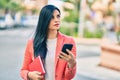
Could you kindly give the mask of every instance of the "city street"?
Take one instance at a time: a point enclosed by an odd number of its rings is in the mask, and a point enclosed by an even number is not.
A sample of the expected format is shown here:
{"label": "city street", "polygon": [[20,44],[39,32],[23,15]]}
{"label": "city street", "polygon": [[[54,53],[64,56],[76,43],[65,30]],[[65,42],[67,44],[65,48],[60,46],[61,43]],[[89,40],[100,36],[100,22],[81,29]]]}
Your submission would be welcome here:
{"label": "city street", "polygon": [[2,30],[0,32],[0,72],[1,70],[0,79],[3,80],[21,80],[20,76],[19,75],[20,69],[23,59],[24,52],[26,43],[29,36],[30,34],[31,36],[31,33],[32,29],[28,28],[30,29],[23,28],[25,29],[21,28],[20,29]]}
{"label": "city street", "polygon": [[[20,76],[19,74],[23,59],[24,52],[26,43],[29,38],[31,38],[31,36],[34,32],[34,28],[30,27],[31,28],[22,28],[14,29],[4,30],[0,30],[0,72],[1,70],[0,79],[3,80],[21,80]],[[99,56],[100,54],[100,49],[98,45],[85,45],[77,44],[77,59],[78,59],[86,57]],[[83,75],[78,73],[80,71],[77,71],[77,73],[74,79],[75,80],[96,80],[96,79],[86,76]],[[77,68],[79,67],[78,65]]]}
{"label": "city street", "polygon": [[[119,57],[120,57],[119,53],[120,53],[118,44],[120,36],[120,0],[23,0],[0,0],[0,13],[1,11],[0,18],[0,80],[23,80],[20,76],[20,70],[22,66],[23,62],[24,54],[26,46],[28,40],[32,38],[35,32],[35,28],[36,27],[38,22],[38,26],[41,26],[41,22],[45,21],[42,27],[43,27],[48,24],[45,23],[51,22],[50,23],[50,27],[54,21],[54,26],[58,27],[59,25],[62,26],[61,29],[64,33],[69,34],[76,36],[78,35],[81,37],[74,37],[76,44],[77,53],[76,58],[77,65],[76,73],[75,77],[71,80],[120,80],[120,61]],[[62,20],[62,23],[60,24],[60,20]],[[52,14],[52,19],[51,17]]]}

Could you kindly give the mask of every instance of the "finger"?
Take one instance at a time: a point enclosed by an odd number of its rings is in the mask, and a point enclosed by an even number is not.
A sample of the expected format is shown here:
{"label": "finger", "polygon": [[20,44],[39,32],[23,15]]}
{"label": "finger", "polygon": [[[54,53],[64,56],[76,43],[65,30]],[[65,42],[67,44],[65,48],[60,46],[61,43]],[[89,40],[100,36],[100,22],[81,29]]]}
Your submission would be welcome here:
{"label": "finger", "polygon": [[68,61],[67,59],[68,58],[60,54],[59,57],[59,58],[63,60]]}
{"label": "finger", "polygon": [[70,56],[74,57],[73,53],[68,49],[66,49],[66,50]]}
{"label": "finger", "polygon": [[62,55],[66,57],[68,57],[68,55],[66,53],[62,52],[59,54]]}
{"label": "finger", "polygon": [[45,77],[42,75],[38,77],[38,80],[41,80]]}
{"label": "finger", "polygon": [[60,55],[62,55],[65,59],[65,60],[69,61],[70,58],[71,60],[71,56],[69,56],[69,55],[62,52]]}
{"label": "finger", "polygon": [[64,56],[68,63],[73,57],[62,52],[61,51],[60,55]]}
{"label": "finger", "polygon": [[41,75],[41,72],[36,71],[36,74]]}
{"label": "finger", "polygon": [[44,77],[42,74],[40,77],[39,75],[40,79],[41,79],[45,78]]}

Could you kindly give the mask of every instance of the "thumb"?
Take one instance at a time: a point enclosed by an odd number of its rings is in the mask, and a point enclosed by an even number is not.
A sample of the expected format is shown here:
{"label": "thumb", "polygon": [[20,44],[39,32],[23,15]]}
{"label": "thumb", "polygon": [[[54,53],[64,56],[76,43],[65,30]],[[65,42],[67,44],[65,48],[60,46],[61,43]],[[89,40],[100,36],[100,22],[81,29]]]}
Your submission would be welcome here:
{"label": "thumb", "polygon": [[36,74],[41,75],[41,72],[36,71]]}
{"label": "thumb", "polygon": [[69,55],[72,55],[72,52],[68,49],[65,50],[67,51]]}

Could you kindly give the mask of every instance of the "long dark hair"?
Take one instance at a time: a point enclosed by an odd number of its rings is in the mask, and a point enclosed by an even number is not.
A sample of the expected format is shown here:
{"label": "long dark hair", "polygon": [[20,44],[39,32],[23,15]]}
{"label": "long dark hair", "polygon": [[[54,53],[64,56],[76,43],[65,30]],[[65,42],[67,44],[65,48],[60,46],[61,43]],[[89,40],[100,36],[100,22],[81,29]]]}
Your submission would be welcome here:
{"label": "long dark hair", "polygon": [[33,48],[34,46],[34,57],[36,57],[40,55],[40,57],[44,60],[45,60],[47,52],[47,46],[46,42],[47,42],[48,28],[50,21],[52,18],[54,10],[58,10],[60,13],[60,10],[56,7],[52,5],[48,5],[44,6],[40,12],[39,18],[37,26],[36,31],[34,35]]}

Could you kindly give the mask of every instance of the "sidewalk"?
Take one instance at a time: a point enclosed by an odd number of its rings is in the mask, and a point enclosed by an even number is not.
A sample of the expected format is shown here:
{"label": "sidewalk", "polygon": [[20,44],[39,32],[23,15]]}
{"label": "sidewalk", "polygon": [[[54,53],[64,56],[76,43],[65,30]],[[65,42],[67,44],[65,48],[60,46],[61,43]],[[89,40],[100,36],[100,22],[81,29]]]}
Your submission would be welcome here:
{"label": "sidewalk", "polygon": [[76,38],[74,37],[75,42],[78,44],[100,44],[102,40],[103,39],[93,38]]}
{"label": "sidewalk", "polygon": [[95,45],[93,44],[98,45],[100,45],[104,42],[114,43],[115,41],[110,40],[106,38],[98,39],[100,38],[76,38],[74,37],[75,42],[78,44],[90,44]]}
{"label": "sidewalk", "polygon": [[100,61],[100,57],[87,57],[85,58],[81,58],[77,59],[77,74],[83,75],[87,77],[93,78],[95,80],[120,80],[120,72],[113,70],[100,66],[99,65]]}
{"label": "sidewalk", "polygon": [[[81,57],[77,58],[77,72],[77,76],[75,76],[75,80],[79,80],[78,77],[79,77],[78,75],[81,75],[86,77],[90,79],[85,79],[88,80],[120,80],[120,72],[110,69],[100,66],[99,67],[100,60],[100,56],[92,56],[90,57]],[[89,38],[74,38],[76,43],[77,44],[84,45],[88,44],[86,45],[101,45],[104,41],[111,42],[109,43],[113,42],[109,40],[104,38],[103,39],[91,38],[93,39]],[[88,50],[90,50],[89,53],[91,53],[91,49]],[[96,52],[95,52],[96,54],[98,53]],[[87,50],[86,48],[85,50]],[[94,50],[94,47],[93,48]]]}

